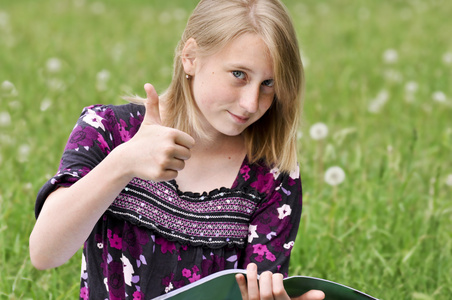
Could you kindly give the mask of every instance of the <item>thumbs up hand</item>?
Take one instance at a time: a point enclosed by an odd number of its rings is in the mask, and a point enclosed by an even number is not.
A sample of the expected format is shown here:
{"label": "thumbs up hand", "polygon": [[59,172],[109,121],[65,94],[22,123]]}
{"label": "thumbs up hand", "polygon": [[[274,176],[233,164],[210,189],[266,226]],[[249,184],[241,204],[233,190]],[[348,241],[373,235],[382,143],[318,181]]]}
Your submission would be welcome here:
{"label": "thumbs up hand", "polygon": [[129,141],[121,145],[127,148],[124,156],[127,160],[125,173],[130,176],[155,181],[165,181],[173,179],[177,177],[179,171],[185,167],[185,160],[189,159],[191,155],[190,150],[195,144],[194,139],[186,133],[179,130],[161,125],[161,121],[159,107],[159,98],[154,88],[151,84],[147,83],[144,87],[147,95],[147,99],[145,103],[146,112],[140,128],[133,138]]}

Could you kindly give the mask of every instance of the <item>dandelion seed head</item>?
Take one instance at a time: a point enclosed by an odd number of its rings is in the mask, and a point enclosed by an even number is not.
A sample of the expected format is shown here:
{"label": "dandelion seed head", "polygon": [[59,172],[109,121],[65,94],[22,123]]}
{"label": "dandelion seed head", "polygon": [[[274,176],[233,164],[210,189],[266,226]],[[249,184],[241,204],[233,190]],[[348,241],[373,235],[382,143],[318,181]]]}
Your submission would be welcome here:
{"label": "dandelion seed head", "polygon": [[185,19],[187,15],[187,14],[186,10],[185,10],[181,8],[176,8],[173,12],[173,16],[175,20],[181,21]]}
{"label": "dandelion seed head", "polygon": [[393,49],[387,49],[383,54],[383,61],[388,64],[393,64],[397,62],[398,60],[398,54],[397,50]]}
{"label": "dandelion seed head", "polygon": [[66,85],[64,81],[58,78],[52,78],[47,80],[47,85],[50,90],[55,91],[63,91],[66,89]]}
{"label": "dandelion seed head", "polygon": [[402,74],[398,71],[393,69],[389,69],[385,71],[383,77],[390,82],[394,82],[396,83],[401,82],[403,78]]}
{"label": "dandelion seed head", "polygon": [[159,22],[164,25],[169,24],[172,20],[172,16],[169,12],[166,11],[162,12],[159,16]]}
{"label": "dandelion seed head", "polygon": [[41,111],[45,111],[52,105],[52,101],[48,98],[44,98],[41,103],[40,105],[40,109]]}
{"label": "dandelion seed head", "polygon": [[9,25],[9,16],[6,12],[2,11],[0,11],[0,28],[7,28]]}
{"label": "dandelion seed head", "polygon": [[312,139],[317,140],[325,139],[328,134],[328,128],[326,124],[319,122],[314,124],[310,127],[310,135]]}
{"label": "dandelion seed head", "polygon": [[390,155],[393,151],[393,146],[392,145],[388,145],[387,147],[387,151]]}
{"label": "dandelion seed head", "polygon": [[74,5],[75,7],[79,7],[79,8],[84,6],[85,4],[85,0],[73,0]]}
{"label": "dandelion seed head", "polygon": [[27,144],[23,144],[19,146],[18,151],[18,158],[19,162],[26,162],[28,159],[29,153],[30,155],[31,150],[30,146]]}
{"label": "dandelion seed head", "polygon": [[369,19],[370,15],[370,10],[366,7],[360,7],[358,11],[358,18],[361,20],[365,20]]}
{"label": "dandelion seed head", "polygon": [[450,186],[451,188],[452,186],[452,174],[450,174],[446,177],[445,181],[446,185]]}
{"label": "dandelion seed head", "polygon": [[105,13],[106,9],[105,4],[101,2],[93,2],[90,7],[90,9],[93,14],[100,15]]}
{"label": "dandelion seed head", "polygon": [[418,88],[418,86],[417,82],[411,81],[410,81],[405,84],[405,91],[408,93],[413,93],[417,92]]}
{"label": "dandelion seed head", "polygon": [[324,179],[327,184],[334,186],[341,184],[345,179],[346,176],[344,171],[341,167],[337,166],[333,166],[333,167],[328,168],[325,173]]}
{"label": "dandelion seed head", "polygon": [[444,92],[440,91],[437,91],[432,94],[432,99],[437,102],[446,102],[447,100],[447,98]]}
{"label": "dandelion seed head", "polygon": [[114,45],[111,50],[111,55],[114,61],[119,61],[122,56],[124,52],[124,45],[122,43],[118,43]]}
{"label": "dandelion seed head", "polygon": [[107,70],[104,69],[102,70],[101,71],[97,73],[96,77],[97,81],[100,81],[105,82],[109,80],[111,76],[111,73]]}
{"label": "dandelion seed head", "polygon": [[1,85],[1,89],[4,94],[11,95],[17,94],[17,91],[15,85],[11,82],[7,80],[4,80]]}
{"label": "dandelion seed head", "polygon": [[442,56],[442,60],[444,64],[449,65],[451,65],[452,63],[452,52],[448,52],[446,53]]}
{"label": "dandelion seed head", "polygon": [[48,72],[53,73],[59,73],[57,72],[61,71],[62,65],[61,60],[57,58],[53,57],[55,58],[49,58],[46,63],[46,68]]}
{"label": "dandelion seed head", "polygon": [[111,76],[110,72],[109,71],[104,69],[97,73],[96,78],[96,89],[99,91],[104,91],[108,89],[108,85],[107,84]]}
{"label": "dandelion seed head", "polygon": [[11,125],[11,117],[9,113],[5,111],[1,112],[0,113],[0,127],[5,127]]}
{"label": "dandelion seed head", "polygon": [[375,97],[377,98],[372,99],[368,107],[368,111],[372,113],[376,113],[380,112],[383,107],[388,100],[389,98],[389,92],[385,90],[381,90],[377,96]]}

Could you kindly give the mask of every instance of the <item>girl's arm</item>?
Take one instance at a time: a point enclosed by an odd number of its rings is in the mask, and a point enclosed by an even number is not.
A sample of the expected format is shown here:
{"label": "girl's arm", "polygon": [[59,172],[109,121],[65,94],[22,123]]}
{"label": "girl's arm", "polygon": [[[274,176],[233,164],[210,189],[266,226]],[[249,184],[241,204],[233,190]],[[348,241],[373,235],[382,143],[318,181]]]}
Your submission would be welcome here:
{"label": "girl's arm", "polygon": [[173,179],[184,166],[184,161],[190,157],[190,149],[194,144],[194,139],[187,134],[174,129],[161,126],[158,105],[158,97],[153,87],[148,83],[145,88],[147,94],[146,113],[140,128],[131,140],[116,147],[88,173],[68,188],[59,188],[48,196],[41,210],[38,218],[30,237],[30,255],[33,265],[40,270],[55,267],[65,263],[78,250],[88,237],[95,224],[117,196],[133,177],[157,181]]}

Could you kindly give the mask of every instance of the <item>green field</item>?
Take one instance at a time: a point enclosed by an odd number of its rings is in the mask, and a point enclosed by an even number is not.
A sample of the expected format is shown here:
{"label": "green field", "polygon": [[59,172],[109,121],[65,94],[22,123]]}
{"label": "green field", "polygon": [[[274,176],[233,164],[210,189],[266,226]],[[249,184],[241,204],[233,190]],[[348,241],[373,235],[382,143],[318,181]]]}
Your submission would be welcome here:
{"label": "green field", "polygon": [[[303,117],[299,137],[299,156],[304,186],[304,209],[298,238],[291,261],[291,273],[320,277],[349,285],[382,299],[452,299],[452,0],[286,0],[295,23],[306,68],[306,88]],[[31,265],[28,254],[28,238],[34,224],[34,204],[36,193],[44,182],[56,172],[66,140],[83,107],[98,103],[122,104],[121,95],[132,93],[144,95],[143,84],[151,81],[161,93],[170,82],[173,51],[190,12],[196,4],[196,0],[108,0],[0,0],[0,299],[77,299],[81,256],[75,256],[64,266],[48,271],[37,271]],[[324,173],[331,166],[340,166],[346,174],[345,181],[335,187],[324,182]],[[319,121],[328,127],[328,135],[323,140],[314,140],[309,133],[310,127]]]}

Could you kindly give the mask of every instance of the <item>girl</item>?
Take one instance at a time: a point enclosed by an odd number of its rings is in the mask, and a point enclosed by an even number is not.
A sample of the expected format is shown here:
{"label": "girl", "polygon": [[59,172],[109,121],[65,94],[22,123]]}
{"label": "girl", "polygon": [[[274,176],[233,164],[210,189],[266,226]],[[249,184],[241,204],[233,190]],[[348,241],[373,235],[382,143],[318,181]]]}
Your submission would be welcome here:
{"label": "girl", "polygon": [[[129,104],[118,106],[93,105],[84,109],[70,136],[57,174],[42,187],[37,197],[36,208],[37,221],[30,238],[30,253],[33,264],[40,270],[63,265],[84,243],[80,299],[150,299],[223,269],[247,268],[249,276],[236,275],[243,299],[289,299],[282,285],[282,278],[288,274],[289,258],[297,232],[301,211],[301,185],[296,160],[296,139],[303,75],[295,33],[290,19],[283,5],[277,0],[202,0],[192,14],[176,51],[173,80],[165,93],[159,97],[150,83],[145,85],[146,99],[130,99],[145,105]],[[321,291],[311,291],[299,299],[324,299]],[[258,284],[257,273],[262,273]]]}

